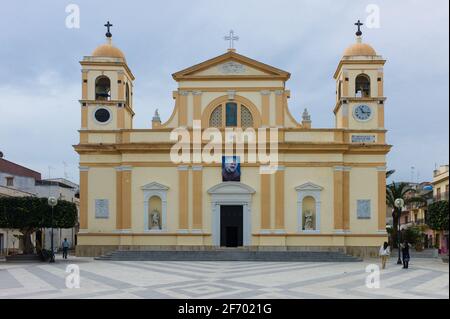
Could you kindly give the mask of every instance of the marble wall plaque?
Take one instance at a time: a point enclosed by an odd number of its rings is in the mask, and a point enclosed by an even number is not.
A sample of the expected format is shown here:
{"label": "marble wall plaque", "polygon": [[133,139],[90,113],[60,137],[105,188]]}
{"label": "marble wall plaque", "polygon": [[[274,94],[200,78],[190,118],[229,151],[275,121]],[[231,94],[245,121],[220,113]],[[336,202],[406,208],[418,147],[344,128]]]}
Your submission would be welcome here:
{"label": "marble wall plaque", "polygon": [[375,143],[375,136],[373,135],[352,135],[351,138],[352,143]]}
{"label": "marble wall plaque", "polygon": [[360,219],[370,219],[371,217],[371,201],[369,200],[357,200],[357,218]]}
{"label": "marble wall plaque", "polygon": [[95,202],[95,218],[109,218],[109,203],[108,199],[96,199]]}

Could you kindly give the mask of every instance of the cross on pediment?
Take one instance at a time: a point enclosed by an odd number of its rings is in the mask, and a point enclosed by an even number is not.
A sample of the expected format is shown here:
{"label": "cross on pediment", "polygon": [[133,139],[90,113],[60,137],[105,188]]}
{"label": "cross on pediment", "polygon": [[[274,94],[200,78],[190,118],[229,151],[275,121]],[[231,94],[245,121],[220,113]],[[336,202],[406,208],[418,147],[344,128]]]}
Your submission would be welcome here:
{"label": "cross on pediment", "polygon": [[234,50],[234,41],[238,41],[239,39],[239,37],[234,35],[234,31],[232,30],[230,30],[229,35],[224,37],[225,40],[228,41],[229,41],[229,50]]}

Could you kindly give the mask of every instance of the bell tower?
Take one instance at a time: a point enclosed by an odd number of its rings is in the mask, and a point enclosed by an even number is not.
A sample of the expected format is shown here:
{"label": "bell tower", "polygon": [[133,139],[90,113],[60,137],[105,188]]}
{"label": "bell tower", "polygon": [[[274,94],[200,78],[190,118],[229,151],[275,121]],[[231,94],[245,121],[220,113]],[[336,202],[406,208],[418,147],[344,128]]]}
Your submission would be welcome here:
{"label": "bell tower", "polygon": [[336,101],[334,112],[336,119],[336,128],[353,129],[384,129],[384,105],[385,99],[383,89],[383,67],[386,61],[368,44],[362,42],[362,35],[361,26],[363,25],[359,20],[355,25],[357,26],[356,39],[356,43],[347,48],[344,53],[335,72],[334,77],[336,81]]}
{"label": "bell tower", "polygon": [[[90,56],[85,56],[80,63],[82,67],[82,97],[80,101],[81,105],[81,135],[83,136],[83,131],[90,130],[112,130],[131,129],[134,115],[133,108],[133,85],[134,77],[127,64],[124,53],[112,44],[112,35],[110,29],[113,25],[109,21],[104,25],[107,29],[106,36],[106,42],[96,48]],[[88,142],[86,133],[81,139],[81,142]]]}

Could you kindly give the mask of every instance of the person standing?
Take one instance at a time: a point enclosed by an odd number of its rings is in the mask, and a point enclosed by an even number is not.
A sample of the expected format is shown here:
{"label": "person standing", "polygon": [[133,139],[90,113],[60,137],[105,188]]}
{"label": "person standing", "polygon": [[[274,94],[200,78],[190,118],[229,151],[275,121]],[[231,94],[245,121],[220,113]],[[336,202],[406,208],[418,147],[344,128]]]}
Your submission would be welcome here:
{"label": "person standing", "polygon": [[385,269],[388,258],[390,255],[390,248],[387,242],[384,242],[384,243],[380,248],[379,254],[381,258],[382,269]]}
{"label": "person standing", "polygon": [[401,244],[402,253],[403,265],[403,269],[408,269],[409,265],[410,258],[409,247],[410,249],[410,244],[405,240],[403,244]]}
{"label": "person standing", "polygon": [[63,259],[67,259],[68,252],[69,246],[70,246],[68,240],[67,242],[67,238],[64,238],[64,240],[62,244],[63,248]]}

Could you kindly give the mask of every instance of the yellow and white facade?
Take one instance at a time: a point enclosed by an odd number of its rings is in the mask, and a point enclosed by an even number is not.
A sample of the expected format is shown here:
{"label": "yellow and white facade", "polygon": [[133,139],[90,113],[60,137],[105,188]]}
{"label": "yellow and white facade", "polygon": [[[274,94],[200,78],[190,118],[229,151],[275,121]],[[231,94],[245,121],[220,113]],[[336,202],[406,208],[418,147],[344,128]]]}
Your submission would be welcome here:
{"label": "yellow and white facade", "polygon": [[[212,59],[173,74],[179,88],[172,93],[175,106],[169,119],[163,124],[156,115],[150,128],[133,128],[133,75],[122,52],[108,41],[82,60],[82,85],[80,143],[73,147],[80,156],[80,231],[78,238],[77,254],[81,256],[96,256],[115,249],[213,249],[222,245],[223,231],[221,213],[224,206],[236,207],[240,221],[239,236],[243,238],[239,245],[255,249],[339,249],[355,255],[375,254],[387,237],[385,223],[385,185],[386,155],[389,151],[384,124],[383,68],[385,60],[359,38],[355,44],[347,48],[334,73],[336,84],[336,102],[329,110],[334,112],[336,120],[333,128],[314,128],[306,111],[301,123],[297,122],[287,106],[291,92],[285,86],[291,74],[239,54],[233,49]],[[202,130],[214,126],[223,132],[227,124],[227,102],[236,105],[236,127],[278,128],[278,169],[272,174],[260,174],[261,163],[241,163],[241,182],[222,182],[222,163],[173,163],[170,152],[175,142],[170,139],[170,132],[181,127],[192,133],[194,120],[201,124]],[[158,212],[159,227],[151,227],[151,213]]]}

